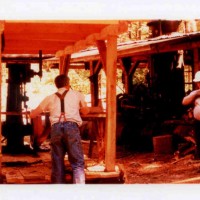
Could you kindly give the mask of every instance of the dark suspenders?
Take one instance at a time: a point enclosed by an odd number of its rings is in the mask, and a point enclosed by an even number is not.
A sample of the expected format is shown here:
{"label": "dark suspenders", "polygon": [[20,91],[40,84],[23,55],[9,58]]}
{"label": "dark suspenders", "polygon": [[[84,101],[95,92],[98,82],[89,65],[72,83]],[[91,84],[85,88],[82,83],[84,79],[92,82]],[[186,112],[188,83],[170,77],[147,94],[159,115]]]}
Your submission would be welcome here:
{"label": "dark suspenders", "polygon": [[69,90],[66,90],[62,93],[64,94],[61,94],[57,92],[55,94],[60,98],[61,104],[61,114],[59,118],[59,121],[60,123],[61,117],[64,117],[65,120],[65,116],[64,103],[64,98],[68,91]]}

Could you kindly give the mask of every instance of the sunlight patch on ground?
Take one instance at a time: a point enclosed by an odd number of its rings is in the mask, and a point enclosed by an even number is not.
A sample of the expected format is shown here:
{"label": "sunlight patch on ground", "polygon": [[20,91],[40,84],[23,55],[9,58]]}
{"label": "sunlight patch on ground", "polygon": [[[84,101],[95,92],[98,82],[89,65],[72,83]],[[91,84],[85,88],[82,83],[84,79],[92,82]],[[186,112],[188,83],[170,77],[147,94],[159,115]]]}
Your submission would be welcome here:
{"label": "sunlight patch on ground", "polygon": [[195,178],[190,178],[178,181],[172,182],[176,184],[179,183],[199,183],[200,181],[200,177],[193,177]]}
{"label": "sunlight patch on ground", "polygon": [[142,166],[142,171],[145,171],[152,170],[150,171],[154,170],[158,170],[156,169],[160,168],[160,164],[157,164],[153,163],[155,164],[150,164],[143,167]]}

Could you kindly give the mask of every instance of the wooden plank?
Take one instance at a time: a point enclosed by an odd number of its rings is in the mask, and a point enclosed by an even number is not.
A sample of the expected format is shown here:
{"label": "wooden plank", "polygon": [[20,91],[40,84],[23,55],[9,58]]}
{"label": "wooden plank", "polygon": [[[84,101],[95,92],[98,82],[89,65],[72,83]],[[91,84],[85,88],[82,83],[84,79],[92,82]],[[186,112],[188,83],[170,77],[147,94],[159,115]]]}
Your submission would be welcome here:
{"label": "wooden plank", "polygon": [[24,183],[24,178],[19,170],[15,169],[8,170],[7,168],[5,175],[6,177],[6,182],[9,183],[13,184],[18,183]]}
{"label": "wooden plank", "polygon": [[94,67],[94,73],[92,74],[99,74],[99,73],[101,69],[101,61],[99,59]]}
{"label": "wooden plank", "polygon": [[25,181],[35,180],[39,181],[44,180],[46,180],[46,176],[50,175],[50,169],[44,166],[30,166],[32,167],[28,167],[20,169],[19,170]]}
{"label": "wooden plank", "polygon": [[28,169],[24,170],[20,170],[20,173],[21,171],[23,178],[24,176],[24,180],[35,180],[33,179],[40,180],[45,180],[46,175],[39,172],[33,169]]}
{"label": "wooden plank", "polygon": [[[106,113],[104,112],[99,112],[97,113],[91,113],[82,116],[82,119],[88,121],[88,120],[92,122],[91,133],[94,138],[92,138],[91,137],[89,152],[89,157],[91,157],[92,153],[92,149],[93,141],[96,136],[97,142],[98,159],[99,163],[102,163],[104,161],[105,157],[105,125]],[[99,107],[91,107],[93,111],[97,110],[101,110],[101,108]]]}
{"label": "wooden plank", "polygon": [[103,178],[101,179],[108,178],[115,178],[120,176],[120,172],[95,172],[87,171],[85,172],[86,180],[92,179]]}
{"label": "wooden plank", "polygon": [[9,112],[0,112],[1,115],[8,115],[19,116],[23,115],[27,116],[28,114],[28,112],[18,112],[13,111]]}
{"label": "wooden plank", "polygon": [[105,120],[106,119],[100,118],[96,121],[95,126],[96,124],[97,136],[97,145],[98,157],[98,161],[99,163],[103,163],[105,159]]}
{"label": "wooden plank", "polygon": [[107,53],[106,68],[107,74],[106,72],[107,78],[106,84],[107,88],[106,111],[107,111],[106,126],[106,134],[105,145],[106,143],[105,152],[105,159],[106,171],[111,172],[115,170],[115,166],[116,146],[116,80],[117,60],[117,36],[115,35],[109,35],[107,42]]}
{"label": "wooden plank", "polygon": [[[84,120],[95,120],[99,118],[104,118],[105,120],[106,116],[106,112],[100,112],[96,113],[90,113],[86,115],[81,115],[81,118]],[[91,107],[91,110],[100,109],[96,107],[95,107]]]}
{"label": "wooden plank", "polygon": [[85,172],[86,178],[87,179],[98,179],[103,178],[101,179],[109,178],[113,178],[120,177],[121,173],[119,166],[116,165],[114,168],[114,171],[110,172],[105,171],[105,166],[101,165],[95,165],[97,166],[90,167],[89,166]]}

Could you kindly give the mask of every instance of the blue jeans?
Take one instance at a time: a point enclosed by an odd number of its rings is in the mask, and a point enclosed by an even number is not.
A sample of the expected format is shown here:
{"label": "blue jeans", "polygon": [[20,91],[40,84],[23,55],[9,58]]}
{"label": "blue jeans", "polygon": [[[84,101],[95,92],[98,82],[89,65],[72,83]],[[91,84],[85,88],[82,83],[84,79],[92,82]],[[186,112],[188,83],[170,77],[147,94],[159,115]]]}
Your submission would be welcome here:
{"label": "blue jeans", "polygon": [[51,179],[52,183],[65,183],[65,171],[64,158],[66,154],[67,151],[68,154],[68,158],[72,168],[73,176],[73,183],[85,184],[84,162],[84,157],[82,148],[81,141],[80,133],[78,125],[74,122],[65,122],[63,123],[57,123],[52,126],[51,131],[51,148],[52,168]]}

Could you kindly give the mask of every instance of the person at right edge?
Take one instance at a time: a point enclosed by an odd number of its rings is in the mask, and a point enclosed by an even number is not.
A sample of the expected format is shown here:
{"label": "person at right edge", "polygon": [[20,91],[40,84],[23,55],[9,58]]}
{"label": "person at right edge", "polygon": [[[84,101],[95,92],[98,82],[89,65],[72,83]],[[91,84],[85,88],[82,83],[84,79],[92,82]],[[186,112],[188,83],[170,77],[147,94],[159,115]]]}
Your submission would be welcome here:
{"label": "person at right edge", "polygon": [[57,88],[57,92],[48,96],[34,109],[30,113],[30,118],[35,118],[43,112],[49,112],[50,116],[49,117],[51,124],[51,134],[50,132],[52,166],[51,177],[51,183],[65,183],[65,167],[64,160],[66,152],[67,152],[70,164],[71,164],[73,175],[73,183],[78,184],[85,184],[84,160],[83,149],[82,149],[80,133],[79,127],[82,123],[80,113],[85,114],[89,113],[90,109],[87,105],[83,94],[70,88],[69,80],[68,76],[62,74],[55,77],[55,84]]}
{"label": "person at right edge", "polygon": [[195,160],[200,160],[200,71],[198,71],[197,73],[196,71],[195,78],[194,77],[193,82],[195,82],[197,87],[197,89],[193,90],[190,94],[184,97],[182,101],[182,104],[186,106],[187,105],[192,105],[193,107],[193,115],[194,119],[195,137],[196,147],[194,157]]}

